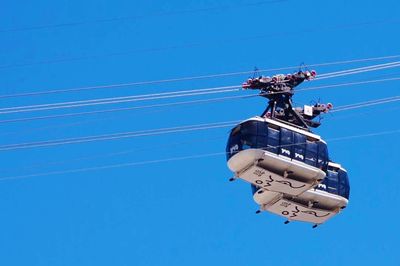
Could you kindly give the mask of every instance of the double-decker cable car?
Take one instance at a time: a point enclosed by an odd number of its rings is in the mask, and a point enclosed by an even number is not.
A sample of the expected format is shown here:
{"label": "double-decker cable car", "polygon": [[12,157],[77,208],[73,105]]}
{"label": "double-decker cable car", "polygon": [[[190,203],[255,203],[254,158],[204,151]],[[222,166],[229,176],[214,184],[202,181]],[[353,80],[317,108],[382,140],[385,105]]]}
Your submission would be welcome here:
{"label": "double-decker cable car", "polygon": [[[329,162],[327,143],[319,136],[311,132],[310,127],[318,127],[320,123],[312,120],[322,113],[327,112],[332,108],[331,104],[317,104],[300,108],[293,108],[291,99],[294,94],[294,88],[305,80],[309,80],[315,77],[316,71],[300,71],[293,74],[270,77],[262,77],[250,79],[242,85],[244,89],[255,89],[260,90],[260,96],[270,99],[268,106],[261,116],[257,116],[244,121],[233,128],[230,133],[226,149],[228,167],[235,175],[230,180],[242,179],[250,183],[254,191],[254,199],[260,206],[260,210],[265,210],[286,217],[288,222],[292,220],[309,222],[315,225],[321,224],[339,212],[341,208],[347,206],[349,186],[346,171],[336,164]],[[329,181],[334,185],[328,186]]]}

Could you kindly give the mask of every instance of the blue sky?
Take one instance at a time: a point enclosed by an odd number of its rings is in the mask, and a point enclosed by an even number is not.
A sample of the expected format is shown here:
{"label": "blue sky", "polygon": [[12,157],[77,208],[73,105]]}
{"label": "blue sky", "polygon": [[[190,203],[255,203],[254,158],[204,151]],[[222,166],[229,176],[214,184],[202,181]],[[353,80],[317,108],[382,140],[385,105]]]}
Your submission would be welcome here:
{"label": "blue sky", "polygon": [[[328,140],[330,157],[348,169],[351,186],[350,205],[344,212],[314,231],[309,224],[299,223],[284,224],[282,218],[269,214],[255,215],[256,205],[252,199],[249,185],[242,182],[228,183],[229,173],[224,155],[108,169],[0,181],[0,265],[256,265],[301,265],[376,264],[399,265],[398,238],[400,230],[397,225],[400,182],[397,171],[400,145],[397,134],[329,142],[330,139],[399,129],[398,102],[373,107],[326,115],[322,126],[315,131]],[[320,63],[399,54],[399,19],[400,3],[396,1],[247,1],[38,1],[30,3],[18,1],[0,1],[0,95],[41,91],[252,70],[256,66],[262,69]],[[225,151],[228,128],[204,131],[0,152],[0,178],[195,155]],[[266,103],[261,97],[215,103],[179,106],[58,119],[1,124],[0,145],[244,119],[261,113]],[[240,84],[248,75],[71,93],[0,99],[1,108],[16,106],[163,92]],[[299,92],[294,99],[299,105],[319,100],[339,106],[399,95],[399,81]],[[399,69],[385,70],[303,84],[301,88],[398,76]],[[84,108],[21,114],[1,114],[0,120],[83,111],[100,110],[105,107]],[[319,74],[368,65],[362,63],[315,68]],[[112,107],[128,107],[136,104],[126,103]],[[146,104],[169,102],[157,100]],[[246,92],[229,93],[240,96]]]}

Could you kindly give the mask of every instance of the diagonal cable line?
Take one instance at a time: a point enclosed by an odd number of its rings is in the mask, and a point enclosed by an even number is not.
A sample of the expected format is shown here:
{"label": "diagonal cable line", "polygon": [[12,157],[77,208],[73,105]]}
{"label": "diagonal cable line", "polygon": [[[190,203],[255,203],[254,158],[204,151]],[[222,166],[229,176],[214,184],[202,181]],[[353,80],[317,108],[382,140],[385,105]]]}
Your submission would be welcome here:
{"label": "diagonal cable line", "polygon": [[[91,111],[70,113],[53,115],[39,116],[32,117],[11,119],[5,120],[0,120],[0,124],[14,123],[40,120],[61,118],[76,117],[80,116],[110,113],[137,110],[149,108],[154,108],[174,106],[193,104],[201,104],[224,101],[231,100],[244,99],[256,97],[260,96],[260,94],[256,94],[252,95],[220,97],[206,99],[186,101],[167,103],[147,105],[129,107],[108,109],[102,110]],[[392,81],[396,81],[400,80],[400,77],[393,77],[395,78],[390,78],[370,80],[355,82],[350,82],[319,86],[311,87],[302,89],[298,89],[297,92],[329,88],[333,88],[340,87],[360,85],[375,83]]]}
{"label": "diagonal cable line", "polygon": [[195,104],[200,104],[216,102],[241,99],[257,97],[260,95],[256,94],[254,95],[246,95],[222,97],[212,98],[207,99],[186,101],[167,103],[147,105],[129,107],[109,109],[92,111],[71,113],[62,114],[54,115],[41,116],[22,118],[4,120],[0,120],[0,124],[4,124],[11,123],[32,121],[50,119],[61,118],[74,117],[88,115],[101,114],[118,112],[127,111],[137,110],[151,108],[168,107],[184,105]]}
{"label": "diagonal cable line", "polygon": [[[221,141],[221,139],[225,139],[227,137],[224,135],[219,135],[215,137],[199,138],[195,138],[187,140],[182,141],[170,142],[163,144],[159,144],[155,146],[138,147],[125,150],[101,154],[92,155],[79,157],[72,159],[57,161],[47,162],[40,164],[32,165],[35,167],[41,167],[48,166],[61,165],[66,163],[77,162],[84,160],[90,160],[104,158],[112,157],[134,153],[145,151],[149,151],[157,149],[157,150],[166,149],[168,150],[179,145],[190,145],[194,143],[203,143],[207,142],[208,143],[212,141]],[[24,169],[36,169],[31,166],[29,167],[24,167]]]}
{"label": "diagonal cable line", "polygon": [[118,139],[138,137],[159,135],[172,133],[194,131],[227,127],[232,126],[241,121],[227,121],[225,122],[221,122],[205,124],[201,124],[177,127],[156,129],[152,130],[148,130],[134,131],[118,133],[110,134],[96,135],[84,137],[55,140],[35,142],[25,143],[6,145],[0,146],[0,151],[3,151],[19,149],[41,147],[56,146],[68,144],[73,144],[90,142],[108,140],[114,140]]}
{"label": "diagonal cable line", "polygon": [[[30,178],[34,177],[54,175],[68,174],[86,172],[91,171],[102,170],[143,165],[154,164],[166,162],[178,161],[192,159],[196,159],[210,157],[222,156],[227,154],[227,152],[212,152],[214,153],[198,154],[176,157],[172,157],[161,159],[144,161],[123,163],[106,165],[66,170],[37,173],[24,175],[20,175],[0,177],[0,181],[1,181]],[[400,129],[396,129],[398,130],[385,131],[363,134],[353,135],[327,139],[327,141],[333,142],[344,141],[352,139],[365,138],[370,137],[387,135],[400,133]]]}
{"label": "diagonal cable line", "polygon": [[[0,114],[8,114],[26,112],[30,112],[48,110],[82,107],[109,104],[113,104],[148,100],[161,99],[190,96],[218,93],[236,91],[242,87],[234,84],[234,86],[227,86],[211,88],[192,90],[158,93],[143,95],[138,95],[119,97],[114,97],[98,99],[65,102],[45,104],[0,108]],[[347,70],[350,73],[343,73],[329,76],[324,78],[330,78],[342,75],[346,75],[355,74],[389,68],[400,67],[400,63],[393,65],[377,65],[368,67],[368,69],[358,70],[357,71]],[[186,94],[181,92],[188,92]]]}
{"label": "diagonal cable line", "polygon": [[376,68],[379,67],[384,67],[394,65],[398,65],[400,62],[400,61],[395,61],[391,62],[382,64],[379,64],[368,66],[356,68],[354,68],[350,70],[345,70],[332,72],[324,74],[320,74],[316,79],[325,78],[330,76],[334,76],[338,75],[352,72],[359,71]]}
{"label": "diagonal cable line", "polygon": [[[83,137],[54,140],[13,144],[0,146],[0,151],[5,151],[21,149],[54,146],[92,142],[97,141],[114,140],[118,139],[139,137],[148,136],[160,135],[173,133],[194,131],[201,130],[213,129],[217,128],[230,127],[235,125],[242,120],[238,120],[236,121],[230,121],[220,122],[205,124],[200,124],[185,126],[148,130],[134,131],[110,134],[96,135]],[[366,107],[371,105],[371,101],[370,101],[353,104],[358,106],[353,106],[352,109],[356,109]],[[375,101],[374,105],[388,103],[387,98],[384,99],[379,99]],[[345,108],[338,107],[337,112],[347,110],[345,105]],[[400,100],[400,96],[391,97],[396,101]],[[382,102],[377,103],[380,100]]]}
{"label": "diagonal cable line", "polygon": [[[24,93],[8,94],[0,95],[0,99],[5,98],[25,97],[30,96],[35,96],[51,94],[68,93],[104,89],[119,88],[135,86],[178,82],[187,81],[199,80],[204,79],[217,78],[241,75],[249,74],[253,74],[254,70],[250,71],[245,71],[225,73],[205,75],[194,76],[177,78],[165,79],[146,81],[132,82],[104,85],[81,87],[65,89],[55,89],[43,91],[29,92]],[[309,67],[319,67],[350,64],[355,63],[359,63],[392,59],[400,58],[400,55],[392,55],[386,56],[365,58],[321,63],[311,64],[306,65]],[[288,70],[293,70],[298,69],[298,66],[289,66],[287,67],[274,68],[266,69],[262,69],[257,71],[261,73],[266,72]]]}
{"label": "diagonal cable line", "polygon": [[[182,141],[165,144],[159,144],[156,146],[150,146],[146,145],[146,147],[140,147],[133,148],[126,150],[114,152],[103,154],[99,154],[92,156],[84,156],[72,159],[64,160],[59,161],[47,162],[43,164],[39,164],[29,167],[24,167],[24,169],[33,170],[38,167],[60,165],[73,162],[85,160],[90,160],[117,156],[124,155],[136,152],[152,150],[164,148],[170,148],[179,145],[195,143],[202,142],[209,142],[224,139],[227,137],[224,135],[219,135],[221,136],[202,138],[198,138]],[[362,115],[367,113],[378,112],[374,110],[371,110],[368,112],[353,114],[352,116]],[[380,110],[378,111],[389,111],[398,110],[400,107],[399,108],[395,108]],[[333,119],[343,119],[343,117],[334,117]],[[353,106],[354,104],[350,105],[344,105],[339,108],[347,106]],[[377,100],[367,102],[377,102]],[[388,100],[395,97],[389,97]],[[329,119],[332,119],[330,116]]]}
{"label": "diagonal cable line", "polygon": [[150,164],[183,160],[208,157],[224,155],[226,152],[216,152],[214,153],[202,154],[178,157],[174,157],[163,159],[154,160],[138,162],[125,163],[92,167],[76,169],[61,171],[53,171],[53,172],[33,174],[20,176],[12,176],[0,177],[0,181],[10,180],[15,179],[21,179],[31,177],[43,176],[48,175],[54,175],[67,174],[99,170],[118,168],[130,166],[136,166]]}
{"label": "diagonal cable line", "polygon": [[93,102],[86,102],[80,103],[80,101],[74,103],[68,104],[56,104],[44,105],[30,108],[20,107],[16,107],[6,108],[0,109],[0,114],[7,114],[27,112],[50,110],[60,109],[81,107],[102,105],[109,104],[116,104],[142,101],[160,99],[165,99],[181,97],[196,96],[202,95],[222,93],[238,91],[240,87],[238,86],[230,86],[237,89],[228,89],[216,90],[204,92],[198,92],[179,94],[167,95],[142,98],[136,98],[115,99],[109,98],[109,100],[101,100]]}
{"label": "diagonal cable line", "polygon": [[362,70],[355,71],[351,71],[344,73],[332,75],[329,75],[319,78],[319,80],[344,76],[367,72],[379,70],[393,68],[398,67],[400,66],[400,62],[396,62],[397,64],[390,65],[373,68]]}
{"label": "diagonal cable line", "polygon": [[381,20],[338,25],[334,26],[311,29],[300,30],[293,31],[265,34],[253,36],[249,36],[238,38],[237,37],[226,39],[221,39],[211,42],[201,41],[190,43],[160,47],[149,47],[132,50],[108,53],[102,54],[71,57],[60,58],[56,59],[51,59],[27,63],[20,63],[4,65],[0,65],[0,69],[6,69],[23,67],[41,65],[61,63],[95,59],[108,57],[123,56],[139,53],[154,52],[183,49],[206,46],[219,44],[220,45],[225,45],[238,42],[239,41],[253,41],[259,39],[283,38],[281,36],[290,36],[302,34],[323,33],[341,30],[340,31],[366,27],[370,27],[373,25],[396,24],[400,23],[400,20],[396,19],[384,19],[386,20]]}
{"label": "diagonal cable line", "polygon": [[[102,154],[98,154],[90,156],[84,156],[72,159],[57,161],[48,162],[28,167],[24,167],[24,169],[33,170],[38,167],[51,166],[58,165],[85,160],[90,160],[117,156],[129,154],[136,152],[153,150],[163,148],[169,148],[174,147],[178,145],[189,144],[201,142],[209,142],[224,139],[227,137],[224,135],[220,135],[215,137],[199,138],[176,142],[165,144],[159,144],[155,146],[138,147],[120,151],[113,152]],[[353,114],[352,116],[357,116],[362,115],[373,112],[378,112],[375,110],[370,110],[370,111],[362,113]],[[387,108],[379,110],[379,112],[384,111],[389,111],[398,110],[400,107],[396,108]],[[329,119],[342,119],[345,117],[329,117]],[[375,100],[369,102],[377,102]],[[345,106],[350,106],[349,104]],[[284,144],[280,146],[285,146]]]}
{"label": "diagonal cable line", "polygon": [[334,111],[340,109],[356,106],[360,105],[361,104],[366,104],[378,102],[386,101],[400,98],[400,96],[396,95],[398,96],[393,96],[385,98],[377,99],[372,100],[363,102],[361,103],[357,103],[353,104],[343,105],[339,107],[332,111]]}
{"label": "diagonal cable line", "polygon": [[400,101],[400,96],[394,96],[396,97],[392,97],[380,100],[374,101],[369,101],[361,104],[357,104],[345,106],[342,106],[340,109],[336,110],[332,110],[333,113],[342,111],[356,109],[370,106],[379,105],[381,104],[395,102]]}
{"label": "diagonal cable line", "polygon": [[98,99],[86,100],[63,102],[46,104],[42,104],[22,106],[3,108],[0,109],[0,111],[25,109],[34,108],[58,106],[65,105],[86,103],[101,102],[130,99],[153,99],[153,97],[164,96],[174,95],[186,93],[205,92],[218,90],[229,89],[240,89],[241,86],[236,85],[234,86],[224,86],[208,88],[201,89],[183,90],[168,92],[156,93],[136,95],[116,97],[102,98]]}
{"label": "diagonal cable line", "polygon": [[368,84],[383,82],[394,81],[400,80],[400,77],[395,77],[391,78],[380,79],[361,81],[353,82],[341,83],[328,85],[316,86],[307,88],[299,89],[298,88],[297,92],[305,91],[322,89],[327,88],[331,88],[347,86],[361,85]]}
{"label": "diagonal cable line", "polygon": [[69,22],[52,24],[42,25],[38,25],[22,27],[10,28],[6,28],[0,29],[0,33],[9,32],[18,32],[39,30],[56,28],[60,28],[78,26],[89,24],[108,23],[132,20],[142,19],[152,17],[169,16],[203,12],[212,11],[224,10],[237,8],[250,7],[290,1],[288,0],[268,0],[266,1],[260,1],[251,3],[247,3],[238,5],[229,5],[210,7],[199,8],[160,12],[156,12],[138,15],[130,16],[125,16],[104,18],[82,21]]}

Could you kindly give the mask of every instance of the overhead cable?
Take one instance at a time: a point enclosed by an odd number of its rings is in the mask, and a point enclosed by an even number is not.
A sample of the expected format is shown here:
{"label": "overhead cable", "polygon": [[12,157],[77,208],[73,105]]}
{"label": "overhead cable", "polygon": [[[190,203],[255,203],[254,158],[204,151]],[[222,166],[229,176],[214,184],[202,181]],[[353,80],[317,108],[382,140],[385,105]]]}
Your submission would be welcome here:
{"label": "overhead cable", "polygon": [[[39,116],[22,118],[10,119],[4,120],[0,120],[0,124],[14,123],[32,121],[50,119],[62,118],[75,117],[87,115],[101,114],[118,112],[127,111],[137,110],[149,108],[155,108],[177,106],[181,105],[196,104],[201,104],[231,100],[244,99],[257,97],[261,94],[256,94],[252,95],[243,95],[237,96],[219,97],[206,99],[186,101],[167,103],[155,104],[138,106],[130,107],[117,108],[101,110],[71,113],[52,115]],[[317,86],[301,89],[295,90],[298,92],[321,89],[360,85],[383,82],[394,81],[400,80],[400,77],[393,77],[395,78],[390,78],[370,80],[356,82],[352,82],[333,84],[329,85]]]}
{"label": "overhead cable", "polygon": [[206,99],[186,101],[175,102],[169,103],[155,104],[138,106],[130,107],[117,108],[101,110],[83,112],[79,112],[62,114],[41,116],[30,117],[24,118],[20,118],[4,120],[0,120],[0,124],[12,123],[21,122],[41,120],[50,119],[61,118],[74,117],[88,115],[110,113],[125,111],[137,110],[149,108],[169,107],[173,106],[193,104],[198,104],[216,102],[230,100],[249,98],[257,97],[260,95],[256,94],[254,95],[244,95],[237,96],[219,97]]}
{"label": "overhead cable", "polygon": [[[163,159],[151,160],[144,161],[113,164],[92,167],[88,167],[68,170],[55,171],[38,173],[23,175],[8,176],[0,177],[0,181],[19,179],[29,178],[41,176],[68,174],[86,172],[90,171],[111,169],[118,168],[143,165],[160,163],[167,162],[178,161],[192,159],[196,159],[208,157],[212,157],[226,155],[226,152],[212,152],[214,153],[198,154],[191,155],[185,156],[175,157],[171,157]],[[400,133],[400,129],[396,129],[396,130],[376,132],[372,133],[362,134],[347,136],[332,138],[326,140],[332,142],[345,141],[345,140],[362,138],[378,136],[394,134]]]}
{"label": "overhead cable", "polygon": [[370,69],[374,69],[379,67],[383,67],[387,66],[396,65],[400,63],[400,61],[394,61],[392,62],[367,66],[357,68],[349,69],[338,71],[323,74],[319,74],[317,77],[317,79],[326,77],[333,76],[341,74],[349,73],[357,71],[365,70]]}
{"label": "overhead cable", "polygon": [[7,28],[0,29],[0,33],[9,32],[18,32],[38,30],[69,27],[90,24],[105,23],[109,23],[122,21],[142,19],[146,18],[155,17],[176,15],[180,15],[200,12],[204,12],[220,10],[226,10],[236,8],[250,7],[289,1],[290,0],[268,0],[266,1],[260,1],[251,3],[247,3],[238,5],[230,5],[200,8],[179,10],[174,11],[156,12],[137,15],[129,16],[125,16],[104,18],[82,21],[59,23],[43,25],[36,25],[23,27]]}
{"label": "overhead cable", "polygon": [[327,88],[331,88],[349,86],[360,85],[376,83],[382,82],[395,81],[400,80],[400,77],[395,77],[391,78],[380,79],[361,81],[353,82],[341,83],[328,85],[324,85],[311,87],[301,89],[297,89],[296,92],[307,91],[311,90],[315,90]]}
{"label": "overhead cable", "polygon": [[[8,114],[25,112],[29,112],[49,110],[71,108],[100,105],[109,104],[117,104],[121,103],[142,101],[149,100],[162,99],[180,97],[201,95],[237,91],[242,87],[234,84],[233,86],[227,86],[192,90],[158,93],[143,95],[138,95],[118,97],[113,97],[97,99],[64,102],[45,104],[32,105],[0,108],[0,114]],[[350,74],[343,71],[341,74],[326,76],[320,79],[337,77],[339,75],[347,75],[360,73],[395,67],[400,67],[400,63],[389,65],[385,64],[385,66],[380,65],[370,66],[366,69],[358,69],[356,72],[351,69],[347,70]]]}
{"label": "overhead cable", "polygon": [[[0,69],[6,69],[31,66],[61,63],[102,58],[107,57],[124,56],[138,53],[155,52],[188,48],[198,47],[210,45],[210,41],[199,41],[196,42],[160,47],[148,47],[131,50],[107,53],[103,54],[91,55],[72,57],[67,57],[56,59],[51,59],[26,63],[20,63],[4,65],[0,65]],[[263,34],[254,36],[232,37],[234,38],[215,40],[211,43],[215,45],[215,43],[223,44],[232,43],[236,43],[239,41],[253,41],[259,39],[281,38],[284,36],[298,35],[300,33],[307,34],[321,32],[344,30],[381,24],[398,24],[400,21],[397,19],[386,19],[384,20],[356,23],[349,24],[331,27],[320,28],[300,30],[296,29],[295,31]]]}
{"label": "overhead cable", "polygon": [[206,91],[195,92],[189,93],[182,93],[180,94],[174,93],[167,95],[148,97],[144,97],[140,98],[137,96],[115,97],[99,99],[91,100],[76,101],[72,102],[66,102],[50,104],[44,104],[27,106],[23,106],[3,108],[0,109],[0,114],[6,114],[39,111],[60,109],[81,107],[88,106],[94,106],[108,104],[117,104],[122,103],[144,101],[148,100],[163,99],[182,97],[195,96],[212,94],[229,92],[238,91],[241,86],[228,86],[233,89],[217,89],[213,88],[213,90],[205,89]]}
{"label": "overhead cable", "polygon": [[382,99],[364,102],[362,103],[353,104],[349,105],[341,106],[338,108],[331,111],[332,113],[337,112],[355,109],[371,106],[394,102],[400,101],[400,96],[393,96],[395,97],[390,97]]}
{"label": "overhead cable", "polygon": [[[41,91],[31,92],[27,92],[11,94],[6,94],[0,95],[0,99],[5,98],[10,98],[42,95],[53,94],[66,93],[86,91],[104,89],[111,89],[143,85],[148,85],[166,83],[178,82],[196,80],[204,79],[225,77],[249,74],[253,74],[254,70],[252,71],[246,71],[234,72],[215,74],[194,76],[178,78],[164,79],[146,81],[132,82],[103,85],[92,86],[72,88],[66,89],[56,89]],[[389,55],[391,56],[386,56],[365,58],[348,60],[337,61],[321,63],[312,64],[308,64],[307,67],[318,67],[338,65],[367,62],[376,61],[387,60],[391,59],[400,58],[400,55]],[[261,73],[267,72],[289,70],[293,70],[298,69],[298,66],[290,66],[286,67],[275,68],[265,69],[256,70]]]}
{"label": "overhead cable", "polygon": [[398,63],[396,64],[395,64],[384,66],[373,68],[366,69],[362,70],[354,71],[350,71],[345,73],[330,75],[325,76],[317,79],[317,80],[321,80],[325,79],[338,77],[350,75],[361,73],[362,73],[379,70],[392,68],[399,67],[400,65],[400,61],[395,63]]}
{"label": "overhead cable", "polygon": [[[133,131],[109,134],[96,135],[83,137],[54,140],[13,144],[0,146],[0,151],[4,151],[21,149],[42,147],[55,146],[70,144],[84,143],[97,141],[112,140],[147,136],[160,135],[181,132],[196,131],[200,130],[213,129],[233,126],[240,122],[240,120],[235,121],[230,121],[220,122],[205,124],[200,124],[185,126],[149,130]],[[375,102],[373,105],[382,104],[395,101],[400,101],[400,96],[394,96],[390,102],[387,98],[375,100]],[[366,107],[372,105],[371,101],[356,103],[351,109],[356,109]],[[336,112],[347,110],[348,109],[339,107]],[[350,106],[344,106],[348,108]]]}
{"label": "overhead cable", "polygon": [[227,127],[232,126],[241,121],[225,121],[227,122],[222,122],[203,124],[175,127],[169,128],[165,128],[150,130],[145,130],[125,132],[119,133],[98,135],[88,136],[87,137],[71,138],[56,140],[45,141],[25,143],[6,145],[0,146],[0,151],[14,150],[19,149],[32,148],[41,147],[56,146],[68,144],[73,144],[107,140],[111,140],[144,136],[150,136],[166,134],[172,133],[194,131]]}

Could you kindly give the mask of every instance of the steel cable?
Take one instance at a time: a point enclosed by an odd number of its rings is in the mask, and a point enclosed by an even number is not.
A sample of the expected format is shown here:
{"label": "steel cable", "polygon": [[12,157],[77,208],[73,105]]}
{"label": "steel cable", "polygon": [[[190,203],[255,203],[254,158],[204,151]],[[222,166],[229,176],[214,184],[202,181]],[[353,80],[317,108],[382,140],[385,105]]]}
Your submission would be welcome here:
{"label": "steel cable", "polygon": [[[88,115],[100,114],[118,112],[124,111],[137,110],[149,108],[154,108],[163,107],[184,105],[191,104],[199,104],[231,100],[257,97],[261,94],[252,95],[220,97],[206,99],[186,101],[167,103],[147,105],[137,106],[131,107],[117,108],[102,110],[91,111],[71,113],[53,115],[39,116],[34,117],[20,118],[4,120],[0,120],[0,124],[23,122],[40,120],[60,118],[73,117]],[[298,92],[321,89],[330,88],[359,85],[400,80],[400,77],[396,77],[392,78],[380,79],[361,81],[357,82],[351,82],[335,84],[319,86],[312,87],[301,89],[295,90]]]}
{"label": "steel cable", "polygon": [[[234,85],[232,86],[226,86],[193,90],[177,91],[172,92],[156,93],[144,95],[138,95],[97,99],[65,102],[33,105],[0,108],[0,114],[6,114],[26,112],[71,108],[100,105],[109,104],[114,104],[149,100],[162,99],[178,97],[192,96],[210,94],[228,92],[237,91],[242,86]],[[355,74],[389,68],[400,67],[400,62],[395,63],[397,64],[387,65],[388,64],[371,66],[365,69],[356,68],[354,72],[353,69],[343,71],[341,73],[323,77],[319,79],[333,78],[339,76]],[[329,75],[329,73],[325,74]]]}
{"label": "steel cable", "polygon": [[[106,85],[91,86],[66,89],[56,89],[44,91],[31,92],[11,94],[0,95],[0,99],[3,98],[12,98],[17,97],[36,96],[50,94],[54,94],[74,92],[86,91],[102,89],[107,89],[125,87],[144,85],[148,85],[166,83],[189,81],[203,79],[216,78],[248,74],[252,74],[256,71],[252,71],[245,71],[215,74],[194,76],[178,78],[134,82],[112,84]],[[358,59],[337,61],[331,62],[311,64],[307,65],[309,67],[318,67],[357,63],[385,60],[391,59],[400,58],[400,55],[392,55],[390,56],[374,57]],[[298,66],[291,66],[287,67],[275,68],[256,70],[261,73],[267,72],[298,69]]]}
{"label": "steel cable", "polygon": [[[151,160],[144,161],[123,163],[106,165],[101,166],[89,167],[67,170],[56,171],[46,172],[31,174],[0,177],[0,181],[29,178],[33,177],[55,175],[68,174],[86,172],[91,171],[111,169],[118,168],[159,163],[177,161],[192,159],[197,159],[201,158],[219,156],[228,154],[225,152],[213,152],[215,153],[198,154],[185,156],[175,157],[171,157],[163,159]],[[400,133],[400,129],[395,130],[378,132],[365,134],[361,134],[327,139],[327,141],[333,142],[349,140],[350,139],[364,138],[369,137],[387,135],[392,134],[396,134]]]}
{"label": "steel cable", "polygon": [[[4,151],[21,149],[63,145],[108,140],[114,140],[118,139],[139,137],[148,136],[168,134],[172,133],[193,131],[229,127],[230,127],[240,122],[240,120],[235,121],[229,121],[204,124],[198,124],[186,126],[148,130],[134,131],[90,136],[75,138],[34,142],[12,144],[0,146],[0,151]],[[339,107],[336,112],[344,111],[344,110],[361,108],[373,105],[377,105],[400,100],[400,96],[395,96],[390,100],[387,98],[353,104],[352,106],[343,106],[343,108]]]}

